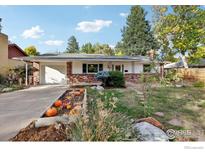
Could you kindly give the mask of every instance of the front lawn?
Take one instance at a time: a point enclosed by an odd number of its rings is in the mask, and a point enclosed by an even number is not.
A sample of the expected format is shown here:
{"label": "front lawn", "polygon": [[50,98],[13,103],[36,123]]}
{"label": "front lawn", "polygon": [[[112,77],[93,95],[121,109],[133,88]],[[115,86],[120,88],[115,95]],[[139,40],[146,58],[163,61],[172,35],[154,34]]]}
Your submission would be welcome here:
{"label": "front lawn", "polygon": [[[150,116],[155,118],[161,122],[165,127],[166,129],[185,130],[192,130],[192,135],[191,137],[197,140],[205,140],[205,136],[202,132],[200,135],[197,133],[205,131],[205,120],[204,122],[205,114],[205,89],[201,88],[187,87],[176,88],[170,87],[158,87],[160,88],[155,88],[151,90],[150,96],[144,101],[141,100],[135,89],[126,88],[124,89],[105,89],[104,92],[98,93],[94,90],[88,89],[89,99],[97,98],[102,97],[100,98],[104,101],[104,105],[109,109],[110,102],[113,98],[117,100],[114,106],[114,112],[118,112],[130,118],[135,120],[141,118],[148,117]],[[180,124],[170,124],[170,120],[180,121]],[[156,113],[163,113],[163,116],[156,115]]]}

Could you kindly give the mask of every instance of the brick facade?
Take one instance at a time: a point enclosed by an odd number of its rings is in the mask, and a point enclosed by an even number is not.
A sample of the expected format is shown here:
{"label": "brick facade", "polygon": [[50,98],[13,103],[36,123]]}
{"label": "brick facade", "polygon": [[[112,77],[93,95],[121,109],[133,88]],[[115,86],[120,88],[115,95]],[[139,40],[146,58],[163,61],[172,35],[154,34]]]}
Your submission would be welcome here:
{"label": "brick facade", "polygon": [[128,73],[130,74],[125,74],[125,80],[130,82],[134,82],[134,83],[138,82],[140,78],[140,74]]}
{"label": "brick facade", "polygon": [[94,74],[73,74],[69,77],[70,81],[71,82],[73,83],[82,82],[90,83],[95,82],[99,82],[95,79]]}
{"label": "brick facade", "polygon": [[[67,77],[69,80],[67,81],[71,83],[86,82],[86,83],[99,82],[95,79],[94,74],[72,74],[72,62],[67,62]],[[130,74],[125,74],[125,80],[127,81],[136,83],[139,82],[140,76],[140,74],[138,73],[128,73]],[[147,76],[150,76],[150,74],[144,74],[146,79]]]}
{"label": "brick facade", "polygon": [[66,66],[67,64],[67,77],[69,78],[72,74],[72,62],[67,62]]}

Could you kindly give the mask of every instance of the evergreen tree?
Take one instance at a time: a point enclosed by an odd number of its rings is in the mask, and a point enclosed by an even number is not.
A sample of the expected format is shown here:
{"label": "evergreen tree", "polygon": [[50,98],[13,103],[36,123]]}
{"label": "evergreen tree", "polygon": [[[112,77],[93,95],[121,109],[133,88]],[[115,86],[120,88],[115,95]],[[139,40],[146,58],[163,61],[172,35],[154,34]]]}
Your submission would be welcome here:
{"label": "evergreen tree", "polygon": [[153,34],[150,29],[151,29],[149,24],[147,20],[145,18],[146,14],[144,10],[141,6],[134,6],[131,8],[131,12],[130,14],[127,18],[126,26],[123,28],[122,33],[122,40],[123,46],[125,50],[126,54],[131,55],[146,55],[146,52],[152,49],[156,49],[157,48],[157,44],[154,38]]}
{"label": "evergreen tree", "polygon": [[81,51],[81,52],[89,54],[93,54],[95,51],[91,43],[89,43],[91,42],[87,43],[83,45],[82,44]]}
{"label": "evergreen tree", "polygon": [[77,41],[75,37],[76,36],[71,36],[68,40],[68,45],[66,49],[65,53],[78,53],[79,51],[79,46]]}

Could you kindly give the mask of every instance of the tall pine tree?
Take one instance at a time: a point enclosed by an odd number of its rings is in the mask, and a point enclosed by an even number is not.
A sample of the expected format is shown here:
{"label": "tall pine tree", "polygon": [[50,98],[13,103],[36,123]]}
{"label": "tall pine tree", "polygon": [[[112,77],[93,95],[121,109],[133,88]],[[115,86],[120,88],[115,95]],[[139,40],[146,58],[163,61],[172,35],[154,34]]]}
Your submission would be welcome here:
{"label": "tall pine tree", "polygon": [[130,14],[127,18],[126,26],[123,28],[122,33],[122,42],[124,50],[127,55],[146,55],[146,52],[152,49],[156,49],[157,48],[157,44],[154,38],[153,34],[150,29],[151,29],[149,24],[147,20],[145,18],[146,14],[144,10],[141,6],[134,6],[131,8],[131,12]]}
{"label": "tall pine tree", "polygon": [[71,36],[68,40],[68,45],[66,49],[65,53],[78,53],[79,51],[79,46],[77,41],[75,37],[76,36]]}

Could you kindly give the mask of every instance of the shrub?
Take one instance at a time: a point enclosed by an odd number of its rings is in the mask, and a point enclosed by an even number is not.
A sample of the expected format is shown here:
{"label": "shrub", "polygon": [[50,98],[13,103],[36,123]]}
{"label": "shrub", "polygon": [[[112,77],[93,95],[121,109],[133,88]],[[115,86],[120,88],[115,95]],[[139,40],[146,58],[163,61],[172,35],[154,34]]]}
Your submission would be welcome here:
{"label": "shrub", "polygon": [[0,73],[0,84],[4,84],[6,80],[6,78],[2,75]]}
{"label": "shrub", "polygon": [[195,81],[197,82],[193,83],[193,86],[196,87],[205,87],[205,83],[201,81]]}
{"label": "shrub", "polygon": [[124,87],[125,85],[125,81],[123,73],[119,71],[111,71],[109,72],[110,76],[111,85],[114,87]]}
{"label": "shrub", "polygon": [[125,81],[123,73],[119,71],[101,71],[99,72],[95,75],[95,77],[96,79],[102,81],[103,85],[103,86],[108,87],[124,87],[125,85]]}

